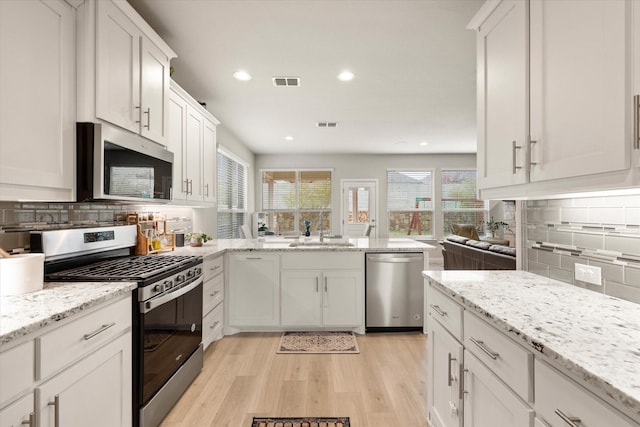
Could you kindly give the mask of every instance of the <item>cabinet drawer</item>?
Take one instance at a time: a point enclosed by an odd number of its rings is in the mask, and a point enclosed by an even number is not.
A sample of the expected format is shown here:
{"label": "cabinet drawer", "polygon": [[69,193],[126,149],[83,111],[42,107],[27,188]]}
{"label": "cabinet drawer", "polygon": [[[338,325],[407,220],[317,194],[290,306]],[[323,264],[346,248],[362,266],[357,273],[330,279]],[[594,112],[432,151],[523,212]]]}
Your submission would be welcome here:
{"label": "cabinet drawer", "polygon": [[469,312],[465,311],[464,316],[464,346],[488,367],[517,394],[526,401],[533,402],[533,373],[533,355],[503,334],[484,321]]}
{"label": "cabinet drawer", "polygon": [[337,252],[323,252],[301,253],[283,253],[281,260],[281,268],[287,270],[325,270],[350,269],[352,270],[364,268],[364,254],[360,252],[346,252],[341,251]]}
{"label": "cabinet drawer", "polygon": [[205,282],[219,274],[223,272],[223,256],[219,256],[215,258],[208,258],[204,260],[204,280]]}
{"label": "cabinet drawer", "polygon": [[432,286],[430,286],[427,298],[427,309],[428,315],[437,320],[458,340],[462,342],[462,323],[463,311],[462,307]]}
{"label": "cabinet drawer", "polygon": [[[0,353],[0,390],[0,407],[10,399],[31,388],[34,381],[34,361],[35,353],[33,341],[28,341],[7,351]],[[0,423],[3,427],[5,424]]]}
{"label": "cabinet drawer", "polygon": [[605,426],[628,427],[638,427],[633,422],[599,398],[559,372],[540,361],[536,359],[535,364],[536,409],[537,416],[542,418],[550,427],[566,427],[570,425],[564,418],[576,418],[575,424],[581,427],[598,427]]}
{"label": "cabinet drawer", "polygon": [[205,349],[214,341],[223,337],[223,316],[224,318],[223,304],[218,304],[213,310],[204,317],[203,322],[203,344]]}
{"label": "cabinet drawer", "polygon": [[222,275],[219,275],[204,283],[203,290],[203,314],[206,315],[210,311],[223,300],[224,296],[224,280]]}
{"label": "cabinet drawer", "polygon": [[52,374],[76,360],[91,352],[112,339],[122,332],[131,327],[132,315],[131,298],[126,298],[89,314],[79,317],[71,322],[37,338],[36,339],[36,378],[40,380],[48,377]]}

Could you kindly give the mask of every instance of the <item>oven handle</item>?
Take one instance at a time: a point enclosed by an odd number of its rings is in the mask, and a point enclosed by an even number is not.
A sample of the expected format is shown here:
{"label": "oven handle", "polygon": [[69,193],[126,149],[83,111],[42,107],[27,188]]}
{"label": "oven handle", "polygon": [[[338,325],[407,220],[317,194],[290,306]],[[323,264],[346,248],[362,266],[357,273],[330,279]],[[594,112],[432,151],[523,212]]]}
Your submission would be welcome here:
{"label": "oven handle", "polygon": [[140,303],[140,310],[142,314],[146,314],[159,306],[164,304],[167,302],[177,298],[191,291],[204,282],[204,277],[200,276],[198,279],[186,285],[168,293],[160,295],[156,298]]}

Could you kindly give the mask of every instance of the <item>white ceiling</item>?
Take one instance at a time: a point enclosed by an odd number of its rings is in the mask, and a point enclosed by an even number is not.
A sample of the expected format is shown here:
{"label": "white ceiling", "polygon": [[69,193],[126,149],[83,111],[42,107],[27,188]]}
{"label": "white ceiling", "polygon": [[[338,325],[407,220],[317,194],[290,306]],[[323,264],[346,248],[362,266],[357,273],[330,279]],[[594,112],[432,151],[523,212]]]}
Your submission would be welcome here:
{"label": "white ceiling", "polygon": [[[195,98],[207,103],[207,109],[222,122],[223,126],[256,153],[471,153],[476,151],[475,106],[475,34],[464,28],[484,0],[128,0],[179,56],[172,61],[174,79]],[[272,76],[296,76],[301,78],[301,87],[274,87]],[[357,75],[352,82],[339,82],[336,77],[343,69],[349,69]],[[248,82],[236,81],[231,74],[242,68],[254,77]],[[337,128],[317,128],[317,121],[338,121]],[[290,134],[294,141],[284,140]]]}

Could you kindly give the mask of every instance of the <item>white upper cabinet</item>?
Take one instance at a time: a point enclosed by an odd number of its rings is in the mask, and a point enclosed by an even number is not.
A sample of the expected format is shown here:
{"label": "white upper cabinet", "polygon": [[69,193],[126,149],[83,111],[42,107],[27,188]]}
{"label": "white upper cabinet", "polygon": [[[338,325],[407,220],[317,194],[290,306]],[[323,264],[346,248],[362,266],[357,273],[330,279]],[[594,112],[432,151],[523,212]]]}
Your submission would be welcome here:
{"label": "white upper cabinet", "polygon": [[125,0],[88,0],[79,7],[79,35],[78,86],[79,90],[78,105],[79,121],[104,120],[166,146],[168,137],[168,103],[170,59],[177,56]]}
{"label": "white upper cabinet", "polygon": [[637,0],[558,1],[550,0],[489,0],[485,4],[467,27],[477,30],[478,83],[478,185],[482,198],[497,198],[547,195],[580,191],[602,190],[634,186],[640,182],[640,174],[631,168],[632,92],[632,51],[638,50],[638,35],[634,34],[635,44],[631,43],[633,31],[632,15],[638,7]]}
{"label": "white upper cabinet", "polygon": [[594,0],[583,2],[544,0],[532,0],[530,4],[531,108],[531,182],[577,176],[625,169],[630,167],[629,147],[626,131],[627,68],[626,63],[627,30],[626,11],[628,3],[623,0]]}
{"label": "white upper cabinet", "polygon": [[196,204],[213,204],[216,199],[216,164],[217,160],[216,127],[219,123],[216,119],[175,82],[171,81],[169,96],[169,137],[167,143],[168,149],[174,153],[173,188],[172,200],[190,201]]}
{"label": "white upper cabinet", "polygon": [[75,9],[63,0],[24,1],[20,0],[1,0],[0,5],[0,89],[0,200],[29,200],[74,201],[74,168],[76,106],[75,65]]}
{"label": "white upper cabinet", "polygon": [[526,153],[525,149],[527,144],[529,103],[528,94],[528,11],[527,4],[520,0],[502,1],[494,12],[479,29],[477,40],[477,92],[478,131],[477,180],[479,188],[489,188],[523,183],[527,182]]}
{"label": "white upper cabinet", "polygon": [[633,115],[633,142],[635,162],[635,166],[640,166],[640,0],[633,0],[632,5],[633,13],[632,18],[633,40],[632,38],[633,75],[633,106],[631,110]]}

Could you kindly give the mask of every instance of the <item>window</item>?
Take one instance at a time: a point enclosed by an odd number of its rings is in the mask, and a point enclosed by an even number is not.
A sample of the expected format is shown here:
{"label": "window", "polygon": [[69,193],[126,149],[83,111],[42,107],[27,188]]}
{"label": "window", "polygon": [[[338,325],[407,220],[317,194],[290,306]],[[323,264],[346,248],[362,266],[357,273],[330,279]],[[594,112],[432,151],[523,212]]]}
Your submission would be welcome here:
{"label": "window", "polygon": [[247,175],[247,166],[233,159],[228,155],[220,151],[217,154],[217,176],[218,202],[217,235],[219,239],[240,238],[240,227],[246,222],[246,197]]}
{"label": "window", "polygon": [[267,227],[272,231],[278,230],[282,234],[288,233],[295,234],[305,230],[304,220],[311,220],[311,231],[319,231],[321,227],[325,230],[330,230],[331,206],[331,180],[332,172],[328,170],[264,170],[262,174],[262,209],[267,215]]}
{"label": "window", "polygon": [[433,171],[414,171],[388,170],[387,175],[387,205],[389,221],[389,236],[412,235],[429,236],[433,235]]}
{"label": "window", "polygon": [[452,233],[451,224],[470,224],[480,229],[482,228],[482,222],[486,220],[488,213],[485,201],[477,200],[476,193],[476,170],[442,170],[441,176],[443,224],[443,237]]}

